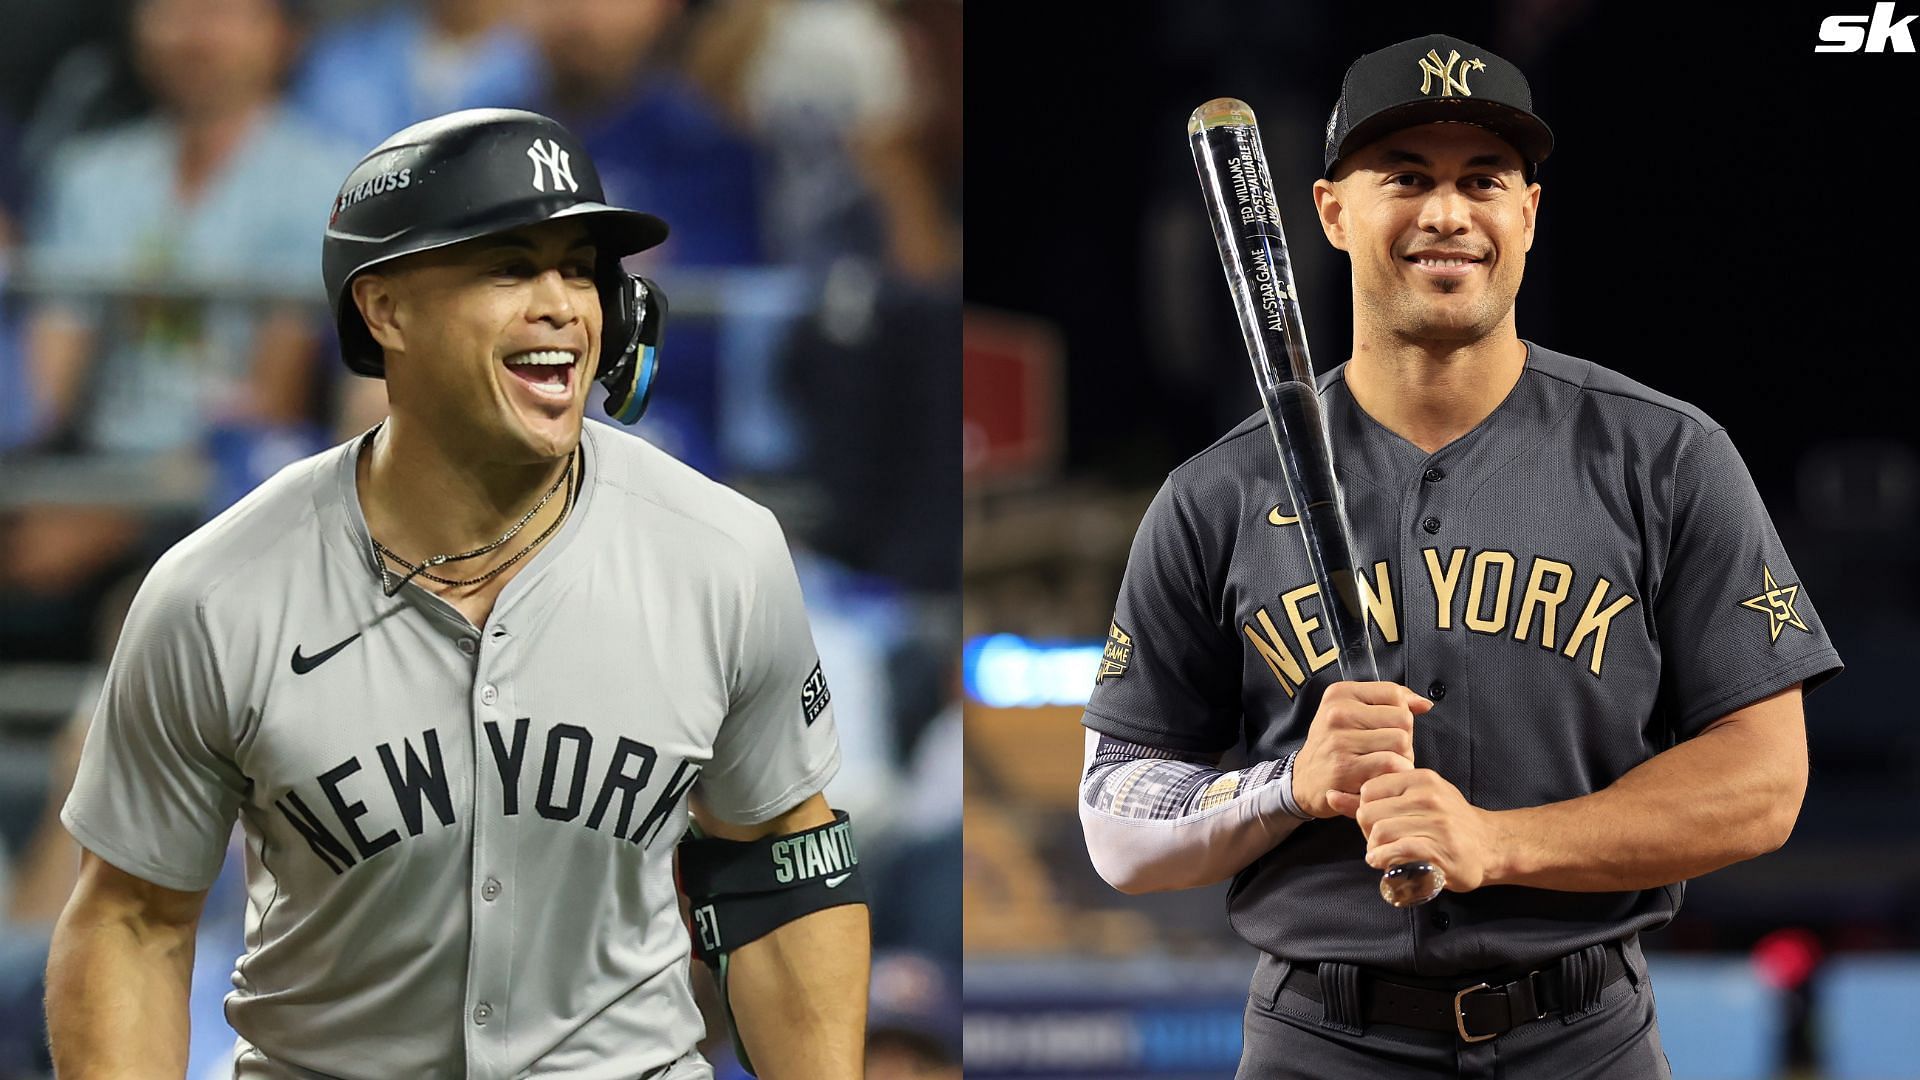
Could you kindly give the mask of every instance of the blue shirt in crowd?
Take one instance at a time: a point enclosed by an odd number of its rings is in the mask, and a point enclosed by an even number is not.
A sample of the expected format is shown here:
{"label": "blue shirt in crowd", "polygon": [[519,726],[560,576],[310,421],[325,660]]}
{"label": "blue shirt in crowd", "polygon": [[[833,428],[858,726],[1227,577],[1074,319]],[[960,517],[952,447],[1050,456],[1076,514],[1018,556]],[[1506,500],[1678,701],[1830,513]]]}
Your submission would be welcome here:
{"label": "blue shirt in crowd", "polygon": [[[29,238],[33,267],[48,274],[76,274],[176,288],[245,286],[314,302],[317,326],[324,296],[319,268],[322,238],[331,200],[352,162],[352,155],[283,110],[264,111],[246,136],[190,203],[178,196],[179,145],[174,127],[163,118],[148,119],[79,139],[62,150],[49,171],[40,216]],[[232,395],[250,370],[261,307],[244,301],[172,297],[156,290],[151,297],[108,300],[79,298],[62,302],[94,327],[97,342],[81,430],[89,445],[110,452],[163,452],[196,443],[221,401]]]}
{"label": "blue shirt in crowd", "polygon": [[537,95],[541,68],[535,48],[524,35],[506,22],[478,41],[456,48],[437,43],[423,14],[413,5],[394,7],[332,28],[315,39],[290,91],[293,105],[314,124],[341,137],[362,155],[390,135],[415,122],[455,110],[480,107],[528,107]]}

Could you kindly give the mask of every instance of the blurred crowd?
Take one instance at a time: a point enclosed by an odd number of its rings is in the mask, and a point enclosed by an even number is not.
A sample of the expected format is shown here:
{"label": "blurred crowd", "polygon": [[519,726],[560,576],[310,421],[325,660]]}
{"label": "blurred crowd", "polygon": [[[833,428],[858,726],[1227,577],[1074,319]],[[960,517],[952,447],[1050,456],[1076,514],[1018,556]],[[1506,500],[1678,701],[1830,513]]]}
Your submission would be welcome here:
{"label": "blurred crowd", "polygon": [[[793,542],[843,735],[845,764],[828,797],[862,820],[863,856],[875,875],[875,1044],[870,1077],[957,1076],[960,819],[958,645],[961,133],[959,0],[67,0],[0,3],[0,401],[0,997],[0,1078],[45,1070],[38,1000],[46,939],[73,880],[75,849],[57,821],[96,683],[132,591],[159,552],[287,463],[362,432],[384,414],[384,385],[345,373],[325,312],[318,257],[329,204],[353,163],[390,133],[426,116],[479,105],[530,108],[560,118],[586,142],[613,201],[665,217],[673,236],[632,265],[660,282],[673,303],[661,385],[637,433],[774,508]],[[226,1035],[219,1005],[245,908],[233,861],[209,902],[195,994],[195,1067],[219,1071]]]}

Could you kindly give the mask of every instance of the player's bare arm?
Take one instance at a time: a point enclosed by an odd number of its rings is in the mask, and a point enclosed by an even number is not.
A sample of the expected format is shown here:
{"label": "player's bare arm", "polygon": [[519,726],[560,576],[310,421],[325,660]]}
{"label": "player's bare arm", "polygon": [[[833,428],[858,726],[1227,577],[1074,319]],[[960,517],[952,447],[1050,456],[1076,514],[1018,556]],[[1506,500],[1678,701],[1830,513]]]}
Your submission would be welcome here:
{"label": "player's bare arm", "polygon": [[[844,904],[808,912],[730,953],[725,987],[740,1042],[745,1046],[760,1080],[855,1080],[863,1074],[863,1052],[870,963],[870,927],[865,904]],[[817,793],[786,812],[756,825],[729,824],[694,802],[694,818],[710,837],[739,842],[784,837],[834,825],[836,819],[824,796]]]}
{"label": "player's bare arm", "polygon": [[1464,892],[1486,885],[1507,884],[1570,891],[1618,891],[1657,888],[1778,849],[1790,835],[1805,793],[1808,765],[1800,688],[1797,684],[1716,720],[1700,734],[1644,762],[1601,791],[1575,799],[1524,809],[1488,811],[1471,806],[1452,783],[1426,769],[1371,781],[1357,799],[1346,799],[1369,838],[1368,863],[1379,867],[1410,858],[1430,858],[1446,870],[1449,890]]}
{"label": "player's bare arm", "polygon": [[1339,791],[1356,793],[1371,778],[1413,769],[1413,717],[1432,708],[1432,702],[1403,686],[1388,682],[1337,682],[1325,691],[1302,748],[1288,756],[1229,771],[1220,770],[1221,755],[1188,753],[1140,745],[1089,732],[1078,808],[1090,859],[1105,881],[1123,893],[1133,894],[1201,887],[1228,879],[1279,844],[1307,819],[1337,816],[1327,797]]}
{"label": "player's bare arm", "polygon": [[158,886],[123,871],[83,848],[79,882],[56,925],[47,970],[47,1016],[54,1066],[63,1080],[132,1080],[150,1077],[177,1077],[185,1073],[188,1051],[188,1000],[197,927],[206,891],[183,892]]}

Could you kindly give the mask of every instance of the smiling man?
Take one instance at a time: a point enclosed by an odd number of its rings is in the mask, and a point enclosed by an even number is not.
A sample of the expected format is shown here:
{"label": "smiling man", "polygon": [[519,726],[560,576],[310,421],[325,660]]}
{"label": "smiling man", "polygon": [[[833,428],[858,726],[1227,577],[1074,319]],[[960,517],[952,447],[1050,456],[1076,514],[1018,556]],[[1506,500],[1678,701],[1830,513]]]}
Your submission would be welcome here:
{"label": "smiling man", "polygon": [[[606,205],[592,162],[568,130],[541,115],[474,109],[415,124],[377,147],[354,170],[334,202],[323,266],[347,365],[385,379],[391,416],[369,432],[290,468],[167,553],[142,586],[119,643],[63,819],[85,850],[80,882],[56,930],[49,971],[49,1028],[63,1077],[180,1075],[185,1059],[188,980],[200,908],[237,817],[247,836],[248,948],[236,966],[226,1010],[239,1038],[234,1075],[245,1078],[710,1078],[688,976],[689,951],[716,967],[736,1032],[763,1078],[859,1078],[867,981],[867,919],[847,815],[830,810],[820,793],[840,763],[826,679],[819,666],[791,559],[772,514],[633,437],[582,420],[591,383],[605,384],[609,412],[630,424],[645,409],[665,305],[659,288],[626,273],[621,258],[661,242],[659,218]],[[675,845],[693,818],[704,835],[677,845],[698,934],[690,936],[678,904]]]}
{"label": "smiling man", "polygon": [[[1435,34],[1367,54],[1351,66],[1329,124],[1314,201],[1325,237],[1352,262],[1353,341],[1348,361],[1323,375],[1319,388],[1354,534],[1382,682],[1344,683],[1261,413],[1171,473],[1137,533],[1085,724],[1089,729],[1080,810],[1090,856],[1110,883],[1132,893],[1232,880],[1230,922],[1260,952],[1246,1017],[1241,1077],[1538,1077],[1634,1080],[1668,1076],[1638,934],[1671,920],[1688,878],[1779,848],[1796,822],[1808,772],[1801,696],[1842,667],[1726,430],[1701,411],[1594,364],[1519,338],[1513,309],[1540,218],[1539,166],[1553,146],[1519,69],[1474,44]],[[1443,872],[1447,890],[1426,907],[1400,911],[1380,899],[1380,871],[1421,859]],[[1222,772],[1223,755],[1240,743],[1251,765]]]}

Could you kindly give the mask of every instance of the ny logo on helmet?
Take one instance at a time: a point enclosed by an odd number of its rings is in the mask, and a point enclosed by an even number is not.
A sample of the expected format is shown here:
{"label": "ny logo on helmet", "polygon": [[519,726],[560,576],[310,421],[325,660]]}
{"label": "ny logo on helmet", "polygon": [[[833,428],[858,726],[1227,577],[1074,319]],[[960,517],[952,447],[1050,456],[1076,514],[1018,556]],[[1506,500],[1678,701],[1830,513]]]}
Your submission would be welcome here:
{"label": "ny logo on helmet", "polygon": [[570,154],[553,140],[537,140],[527,149],[527,155],[534,163],[532,182],[536,190],[544,192],[548,190],[560,191],[563,181],[568,191],[577,192],[578,186],[570,172]]}

